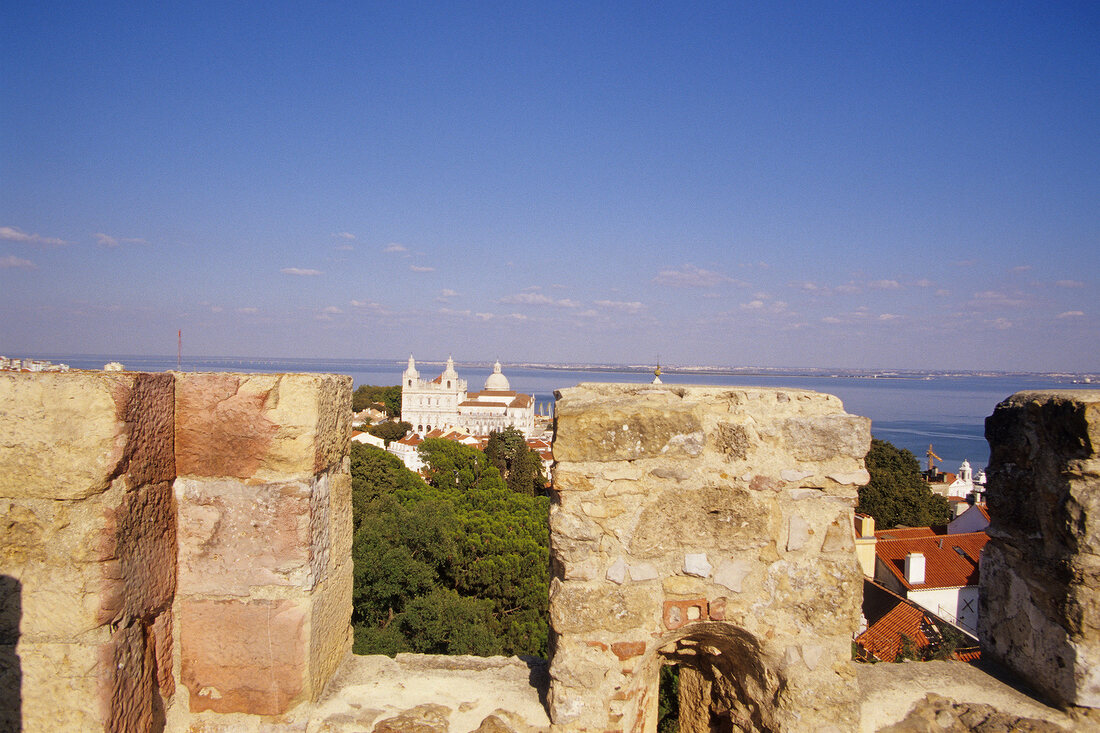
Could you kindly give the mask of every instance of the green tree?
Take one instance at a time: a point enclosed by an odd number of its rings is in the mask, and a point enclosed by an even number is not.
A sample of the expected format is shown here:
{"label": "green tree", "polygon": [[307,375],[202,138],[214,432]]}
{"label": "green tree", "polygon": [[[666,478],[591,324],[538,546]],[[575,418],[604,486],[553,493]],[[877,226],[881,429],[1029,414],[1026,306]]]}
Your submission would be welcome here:
{"label": "green tree", "polygon": [[370,445],[353,444],[351,465],[355,530],[353,549],[355,584],[353,594],[356,653],[395,653],[399,651],[492,654],[547,654],[548,579],[549,550],[547,497],[517,494],[506,487],[497,469],[483,452],[451,441],[427,440],[420,447],[428,468],[429,484],[407,470],[396,458]]}
{"label": "green tree", "polygon": [[365,431],[377,437],[382,438],[387,446],[394,440],[398,440],[405,436],[412,428],[411,424],[403,421],[398,422],[385,422],[374,425],[366,426]]}
{"label": "green tree", "polygon": [[353,393],[353,410],[357,412],[367,408],[377,402],[382,404],[385,408],[387,415],[391,417],[400,416],[401,394],[401,389],[400,385],[388,386],[360,385]]}
{"label": "green tree", "polygon": [[856,510],[874,517],[877,528],[888,529],[900,526],[928,526],[947,523],[950,519],[949,506],[945,498],[932,492],[927,483],[922,479],[918,461],[909,450],[899,449],[888,441],[873,439],[871,448],[866,458],[866,465],[871,481],[858,490],[859,502]]}
{"label": "green tree", "polygon": [[546,481],[541,458],[538,453],[527,446],[526,439],[522,432],[511,426],[503,430],[491,432],[485,450],[485,454],[502,475],[508,488],[517,493],[531,495],[544,494]]}

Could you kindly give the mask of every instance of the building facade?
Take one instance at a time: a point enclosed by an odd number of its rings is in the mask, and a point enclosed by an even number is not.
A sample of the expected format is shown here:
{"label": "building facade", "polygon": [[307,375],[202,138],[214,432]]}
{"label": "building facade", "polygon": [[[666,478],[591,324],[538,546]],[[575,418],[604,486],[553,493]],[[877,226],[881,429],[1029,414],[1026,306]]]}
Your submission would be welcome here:
{"label": "building facade", "polygon": [[448,358],[445,370],[435,379],[421,379],[412,355],[402,376],[402,420],[411,424],[416,433],[422,435],[433,430],[456,429],[474,435],[483,435],[509,427],[515,427],[529,437],[535,429],[533,396],[512,391],[498,360],[480,392],[468,392],[466,380],[460,378],[454,367],[453,358]]}

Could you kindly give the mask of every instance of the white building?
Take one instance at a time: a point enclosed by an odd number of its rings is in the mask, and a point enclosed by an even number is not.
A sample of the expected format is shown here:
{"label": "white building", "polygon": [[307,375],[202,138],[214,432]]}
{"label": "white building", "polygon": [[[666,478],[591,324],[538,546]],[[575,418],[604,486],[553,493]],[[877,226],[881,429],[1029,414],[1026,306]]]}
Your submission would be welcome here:
{"label": "white building", "polygon": [[986,477],[984,471],[980,471],[976,479],[972,476],[972,469],[968,460],[964,460],[960,467],[955,481],[948,486],[946,492],[947,497],[965,498],[972,493],[977,493],[980,499],[981,494],[985,489]]}
{"label": "white building", "polygon": [[411,424],[414,432],[422,435],[436,429],[442,430],[455,429],[475,435],[483,435],[509,427],[515,427],[529,437],[534,431],[534,402],[532,396],[513,392],[497,361],[481,392],[467,392],[467,381],[458,377],[452,358],[448,358],[445,369],[441,375],[431,380],[421,379],[412,355],[402,376],[402,404],[401,419]]}

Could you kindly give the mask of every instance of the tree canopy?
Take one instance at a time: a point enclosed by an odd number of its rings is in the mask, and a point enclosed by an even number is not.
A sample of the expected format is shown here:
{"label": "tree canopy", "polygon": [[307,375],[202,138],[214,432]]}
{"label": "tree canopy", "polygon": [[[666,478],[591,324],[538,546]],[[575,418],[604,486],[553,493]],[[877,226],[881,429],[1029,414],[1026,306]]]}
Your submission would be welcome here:
{"label": "tree canopy", "polygon": [[387,446],[391,441],[400,439],[406,435],[412,428],[410,423],[402,421],[396,422],[388,421],[364,427],[364,431],[370,434],[383,439]]}
{"label": "tree canopy", "polygon": [[372,446],[353,443],[351,463],[355,533],[353,544],[354,575],[353,608],[356,653],[393,654],[400,651],[459,654],[547,654],[549,569],[548,498],[514,493],[506,487],[498,471],[481,451],[451,441],[427,439],[420,448],[427,467],[428,483],[406,469],[396,457]]}
{"label": "tree canopy", "polygon": [[400,416],[401,410],[401,385],[388,386],[360,385],[353,393],[352,409],[357,412],[367,408],[376,402],[383,404],[389,417]]}
{"label": "tree canopy", "polygon": [[545,494],[546,481],[541,458],[537,452],[529,448],[522,432],[514,427],[510,426],[502,430],[491,432],[484,453],[502,475],[508,488],[515,492],[530,495]]}
{"label": "tree canopy", "polygon": [[888,441],[872,439],[872,446],[866,458],[866,466],[870,476],[870,482],[858,490],[859,500],[857,511],[868,514],[874,518],[876,527],[886,529],[902,526],[918,527],[945,524],[950,520],[950,509],[946,499],[932,491],[921,476],[919,462],[910,451],[898,448]]}

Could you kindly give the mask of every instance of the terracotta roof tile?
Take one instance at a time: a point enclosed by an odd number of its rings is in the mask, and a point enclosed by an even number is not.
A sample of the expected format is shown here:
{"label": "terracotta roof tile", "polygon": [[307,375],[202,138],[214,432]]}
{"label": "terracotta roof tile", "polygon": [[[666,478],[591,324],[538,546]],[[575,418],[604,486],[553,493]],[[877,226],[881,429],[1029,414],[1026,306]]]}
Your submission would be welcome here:
{"label": "terracotta roof tile", "polygon": [[905,539],[923,537],[936,536],[937,532],[932,527],[903,527],[894,529],[882,530],[877,530],[875,533],[876,538],[882,540]]}
{"label": "terracotta roof tile", "polygon": [[[990,539],[984,531],[953,535],[916,537],[905,539],[881,539],[876,545],[876,555],[908,590],[960,587],[978,584],[978,569],[981,550]],[[924,553],[926,566],[924,583],[912,584],[905,580],[904,567],[905,556],[912,552]]]}
{"label": "terracotta roof tile", "polygon": [[929,634],[935,635],[932,625],[923,611],[907,602],[902,601],[856,638],[856,643],[880,660],[893,662],[897,657],[902,645],[902,635],[909,637],[918,651],[931,645]]}

